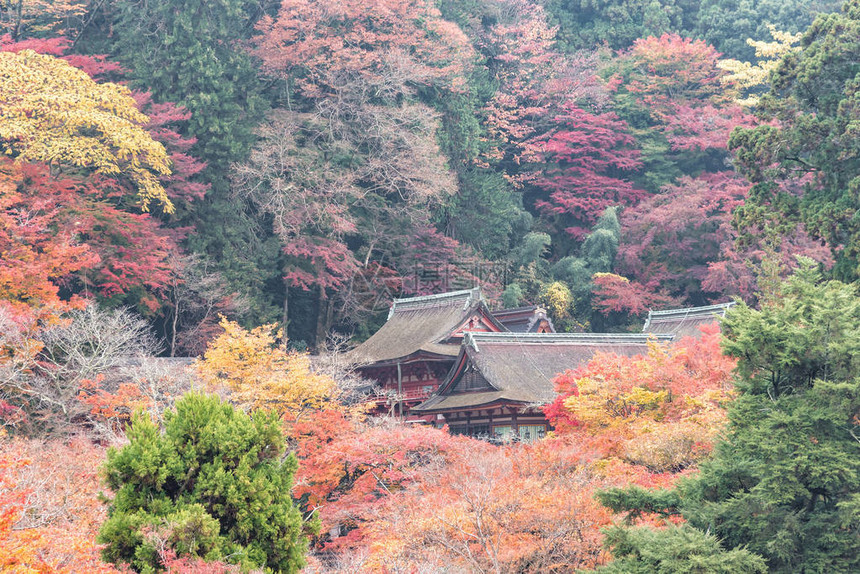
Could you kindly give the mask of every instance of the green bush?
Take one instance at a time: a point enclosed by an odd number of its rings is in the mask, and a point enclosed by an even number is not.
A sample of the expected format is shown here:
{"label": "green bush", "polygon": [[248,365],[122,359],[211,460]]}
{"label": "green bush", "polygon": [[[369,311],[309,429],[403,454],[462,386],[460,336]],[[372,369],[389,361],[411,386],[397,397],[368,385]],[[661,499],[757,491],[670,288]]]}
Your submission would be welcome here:
{"label": "green bush", "polygon": [[128,563],[137,572],[156,572],[162,569],[161,559],[164,549],[173,550],[178,555],[233,562],[248,568],[267,568],[277,572],[296,572],[303,566],[306,544],[302,536],[302,518],[289,495],[297,463],[292,455],[284,456],[284,442],[277,417],[261,411],[250,416],[213,396],[190,393],[177,402],[175,410],[166,414],[163,432],[145,415],[137,414],[128,433],[130,443],[121,449],[110,449],[104,469],[107,485],[116,493],[109,508],[109,517],[102,527],[98,541],[105,544],[104,559],[116,564]]}

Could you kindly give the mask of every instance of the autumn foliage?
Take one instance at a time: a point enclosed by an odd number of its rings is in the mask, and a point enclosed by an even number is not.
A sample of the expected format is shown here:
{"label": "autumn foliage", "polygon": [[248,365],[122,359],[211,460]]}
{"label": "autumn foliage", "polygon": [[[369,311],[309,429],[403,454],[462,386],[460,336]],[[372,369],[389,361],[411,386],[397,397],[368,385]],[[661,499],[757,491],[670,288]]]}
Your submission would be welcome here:
{"label": "autumn foliage", "polygon": [[21,574],[70,574],[82,572],[114,573],[119,571],[100,561],[100,546],[95,543],[95,535],[106,514],[97,496],[99,485],[98,467],[104,457],[104,451],[85,440],[75,439],[67,443],[60,441],[42,442],[0,437],[0,571]]}
{"label": "autumn foliage", "polygon": [[[0,263],[0,295],[6,304],[21,309],[58,308],[80,306],[80,299],[64,300],[59,296],[59,284],[73,273],[84,267],[96,264],[100,259],[88,246],[80,243],[72,230],[63,225],[63,204],[57,202],[55,197],[37,192],[26,185],[27,175],[34,168],[14,164],[10,159],[2,158],[0,162],[0,218],[0,249],[4,255]],[[64,199],[68,199],[68,190],[61,187],[58,194],[66,193]],[[57,234],[56,227],[66,230]]]}
{"label": "autumn foliage", "polygon": [[264,17],[258,26],[261,35],[257,40],[256,54],[260,57],[267,72],[294,78],[300,91],[309,97],[319,97],[344,88],[351,81],[360,79],[371,84],[384,84],[390,75],[401,75],[393,83],[396,88],[397,80],[413,83],[442,83],[455,87],[461,80],[463,71],[469,64],[466,38],[457,26],[443,20],[432,3],[424,0],[391,1],[367,3],[359,0],[286,0],[282,4],[277,18]]}
{"label": "autumn foliage", "polygon": [[4,120],[0,124],[0,139],[4,153],[24,160],[91,169],[103,175],[128,177],[136,185],[139,205],[144,212],[155,204],[170,212],[173,208],[158,178],[171,173],[168,157],[163,146],[154,140],[141,126],[148,120],[138,109],[128,89],[112,83],[97,83],[86,73],[53,56],[39,54],[31,50],[17,52],[0,52],[0,76],[3,80],[0,100],[4,107]]}
{"label": "autumn foliage", "polygon": [[710,453],[715,437],[725,423],[723,406],[732,396],[730,379],[734,361],[720,355],[718,330],[715,324],[705,328],[701,339],[687,338],[677,347],[667,348],[654,344],[647,356],[627,357],[599,354],[587,365],[558,377],[559,397],[546,411],[556,428],[555,436],[532,444],[494,445],[434,429],[365,421],[334,410],[318,412],[293,426],[290,435],[300,462],[294,492],[307,512],[319,517],[321,525],[317,546],[337,555],[338,571],[401,572],[447,567],[465,571],[512,572],[560,572],[594,567],[606,561],[600,529],[612,523],[612,513],[593,499],[597,490],[634,484],[645,488],[666,487],[693,471],[699,461]]}
{"label": "autumn foliage", "polygon": [[196,363],[196,369],[202,381],[213,388],[225,387],[229,390],[234,401],[250,409],[272,410],[288,422],[292,423],[315,411],[323,410],[332,405],[337,395],[337,385],[333,379],[312,370],[309,355],[284,349],[283,332],[277,331],[274,325],[266,325],[247,331],[236,323],[222,318],[220,325],[224,331],[210,343],[202,359]]}
{"label": "autumn foliage", "polygon": [[[554,378],[559,397],[544,409],[555,431],[534,444],[491,444],[400,421],[368,418],[352,403],[371,386],[314,355],[333,341],[360,341],[379,326],[392,299],[479,286],[492,305],[542,305],[558,330],[634,331],[648,309],[700,305],[736,297],[769,310],[800,254],[814,259],[820,271],[850,282],[860,277],[857,125],[860,0],[845,0],[841,13],[811,19],[844,0],[679,1],[645,0],[208,0],[0,0],[0,571],[20,573],[117,572],[100,561],[95,534],[107,515],[97,496],[104,445],[124,443],[138,411],[139,433],[164,459],[125,455],[110,531],[113,560],[175,572],[235,572],[269,563],[297,569],[309,537],[319,572],[568,572],[637,563],[634,548],[655,548],[662,538],[647,530],[604,529],[619,520],[594,497],[632,485],[646,498],[718,468],[721,454],[716,436],[744,420],[725,414],[726,404],[745,405],[743,364],[721,355],[717,328],[635,358],[605,354]],[[193,456],[183,477],[175,447],[155,444],[177,398],[200,386],[218,394],[227,420],[266,418],[265,456],[297,473],[276,487],[286,506],[294,496],[304,517],[291,510],[291,560],[263,559],[265,542],[244,563],[221,536],[227,529],[257,545],[250,527],[267,530],[268,494],[223,516],[206,489],[207,519],[194,502],[176,513],[174,495],[201,466]],[[857,515],[853,474],[840,471],[845,485],[785,506],[785,529],[760,512],[736,512],[716,538],[694,521],[716,508],[703,494],[682,527],[661,529],[715,563],[728,540],[788,565],[811,545],[794,536],[806,515],[829,505],[842,517]],[[117,520],[143,465],[154,483],[173,472],[146,522]],[[789,470],[759,488],[731,462],[718,481],[749,498],[769,489],[783,497],[803,474]],[[834,460],[855,451],[856,404],[841,402]],[[856,520],[844,519],[844,541],[810,528],[807,540],[855,558]],[[824,432],[795,433],[790,459],[811,445],[809,468],[820,468]],[[230,441],[215,441],[224,454],[203,464],[259,463]],[[779,435],[759,426],[761,409],[749,414],[753,451]],[[829,409],[830,393],[813,393],[797,420]],[[653,507],[632,517],[648,526],[662,525]],[[844,314],[829,302],[827,326]],[[124,544],[133,529],[142,554]],[[770,413],[779,396],[761,395]],[[724,321],[727,349],[735,322]],[[793,314],[775,333],[798,325]],[[815,308],[803,300],[789,315]],[[198,360],[160,360],[185,353]],[[774,389],[788,371],[776,369]]]}
{"label": "autumn foliage", "polygon": [[662,347],[654,342],[647,356],[627,357],[600,353],[587,365],[575,371],[568,371],[555,381],[560,396],[545,410],[559,435],[575,437],[601,451],[602,456],[623,468],[638,465],[647,469],[658,482],[661,474],[678,472],[692,466],[709,452],[715,436],[725,421],[723,406],[732,396],[730,378],[735,361],[722,355],[719,348],[720,336],[716,324],[704,328],[701,339],[685,338],[675,347]]}
{"label": "autumn foliage", "polygon": [[614,205],[635,205],[646,193],[638,188],[623,174],[632,172],[640,166],[639,153],[634,147],[635,140],[627,131],[627,124],[613,113],[594,114],[570,104],[552,120],[559,126],[556,131],[540,141],[538,155],[545,164],[543,173],[536,182],[549,195],[546,200],[540,199],[535,206],[546,215],[558,218],[565,232],[581,240],[605,209]]}

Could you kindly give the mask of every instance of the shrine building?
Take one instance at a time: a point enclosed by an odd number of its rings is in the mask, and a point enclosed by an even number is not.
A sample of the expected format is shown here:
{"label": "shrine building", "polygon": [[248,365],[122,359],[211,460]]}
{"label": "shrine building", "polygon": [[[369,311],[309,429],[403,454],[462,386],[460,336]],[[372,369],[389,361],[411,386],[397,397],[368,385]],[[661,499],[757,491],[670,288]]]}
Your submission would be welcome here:
{"label": "shrine building", "polygon": [[376,381],[384,393],[375,399],[375,413],[403,416],[437,390],[457,358],[464,334],[468,332],[504,332],[506,328],[489,310],[479,288],[441,294],[398,299],[392,303],[386,323],[371,337],[348,353],[347,359],[354,364],[357,372],[365,378]]}
{"label": "shrine building", "polygon": [[555,399],[554,378],[568,369],[574,369],[590,360],[597,351],[628,356],[647,353],[649,340],[667,343],[688,336],[701,336],[699,327],[719,320],[734,303],[650,312],[641,334],[556,333],[545,310],[535,305],[491,312],[479,288],[434,295],[397,299],[392,303],[386,323],[372,336],[350,352],[347,357],[361,376],[377,383],[382,391],[373,398],[373,414],[398,416],[409,421],[428,423],[440,427],[447,424],[451,432],[497,440],[534,440],[544,435],[549,428],[541,407]]}
{"label": "shrine building", "polygon": [[675,339],[673,334],[602,334],[580,333],[570,334],[466,332],[454,363],[435,395],[411,409],[410,413],[430,419],[436,427],[448,426],[451,433],[503,441],[515,438],[525,441],[540,439],[550,428],[541,408],[556,397],[553,381],[557,375],[586,363],[597,351],[627,356],[647,354],[649,341],[668,343]]}

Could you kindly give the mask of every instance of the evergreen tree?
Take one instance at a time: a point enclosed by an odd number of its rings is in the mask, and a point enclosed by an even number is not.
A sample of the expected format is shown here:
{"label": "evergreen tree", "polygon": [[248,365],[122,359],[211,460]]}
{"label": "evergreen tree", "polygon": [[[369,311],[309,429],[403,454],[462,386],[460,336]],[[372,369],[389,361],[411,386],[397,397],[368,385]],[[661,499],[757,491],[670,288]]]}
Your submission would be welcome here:
{"label": "evergreen tree", "polygon": [[137,414],[128,433],[130,443],[121,449],[110,449],[104,469],[107,485],[116,493],[109,508],[109,518],[102,526],[99,541],[106,544],[103,554],[106,560],[117,564],[128,563],[137,572],[157,572],[163,567],[161,552],[165,546],[179,555],[235,562],[250,568],[267,568],[277,572],[296,572],[303,566],[305,545],[302,535],[302,516],[292,503],[290,493],[297,464],[293,455],[284,457],[284,443],[277,415],[259,412],[249,416],[216,397],[191,393],[177,402],[175,411],[166,413],[163,432],[145,415]]}
{"label": "evergreen tree", "polygon": [[521,244],[511,254],[511,265],[514,272],[514,280],[507,287],[502,296],[505,306],[512,307],[527,301],[537,302],[547,307],[557,330],[564,331],[580,330],[596,319],[613,327],[617,324],[597,317],[592,308],[593,277],[597,274],[604,274],[611,271],[620,241],[620,226],[617,215],[618,207],[608,207],[600,216],[591,231],[584,239],[576,255],[565,256],[550,264],[549,258],[551,250],[558,249],[548,234],[536,232],[525,234]]}
{"label": "evergreen tree", "polygon": [[832,248],[837,261],[834,273],[837,278],[850,281],[860,276],[860,220],[857,216],[860,181],[860,149],[857,136],[857,118],[860,113],[860,0],[848,0],[840,13],[819,16],[802,37],[800,50],[787,53],[771,76],[772,92],[760,99],[759,110],[767,121],[753,129],[736,129],[729,142],[729,147],[736,151],[738,167],[755,184],[746,203],[735,215],[743,233],[749,235],[773,230],[782,233],[802,223],[813,238],[826,241]]}
{"label": "evergreen tree", "polygon": [[[856,287],[836,281],[822,282],[811,261],[805,260],[800,270],[757,310],[740,303],[729,312],[723,324],[725,353],[738,359],[736,386],[738,396],[728,410],[730,421],[725,440],[718,444],[713,459],[701,465],[701,475],[684,482],[676,493],[608,490],[600,500],[615,510],[680,512],[692,526],[717,536],[725,549],[746,548],[766,559],[769,571],[778,573],[817,572],[847,573],[860,571],[860,342],[860,300]],[[668,534],[662,538],[664,552],[672,552]]]}
{"label": "evergreen tree", "polygon": [[763,573],[767,571],[763,559],[745,549],[724,550],[716,537],[685,525],[658,531],[647,528],[626,529],[619,527],[608,528],[605,545],[610,548],[615,560],[597,570],[602,574],[692,574],[698,573],[719,574],[744,574]]}
{"label": "evergreen tree", "polygon": [[793,33],[802,32],[813,20],[816,14],[838,10],[840,0],[701,0],[692,29],[689,33],[696,38],[701,38],[714,46],[725,55],[747,61],[754,60],[754,49],[746,42],[746,38],[757,40],[769,40],[768,25]]}
{"label": "evergreen tree", "polygon": [[280,277],[279,253],[276,243],[260,230],[255,214],[245,216],[243,206],[230,197],[229,172],[232,164],[246,158],[255,139],[254,130],[268,108],[268,102],[255,65],[243,45],[251,37],[256,22],[278,3],[265,0],[208,0],[145,2],[134,0],[114,0],[100,4],[92,15],[93,24],[87,28],[77,43],[78,49],[92,53],[109,53],[129,70],[126,77],[134,88],[150,92],[155,102],[169,101],[181,104],[192,116],[182,127],[182,135],[196,140],[191,153],[208,164],[201,176],[212,187],[186,223],[197,230],[187,241],[191,249],[212,259],[230,286],[229,291],[248,295],[255,323],[277,317],[277,298],[268,293],[270,283],[278,284]]}

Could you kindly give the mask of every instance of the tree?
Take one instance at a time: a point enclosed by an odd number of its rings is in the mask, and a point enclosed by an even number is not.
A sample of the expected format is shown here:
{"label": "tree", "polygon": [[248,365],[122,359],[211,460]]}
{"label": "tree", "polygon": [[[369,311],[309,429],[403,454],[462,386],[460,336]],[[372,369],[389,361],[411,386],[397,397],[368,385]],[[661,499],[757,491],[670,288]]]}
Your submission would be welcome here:
{"label": "tree", "polygon": [[[637,285],[631,285],[627,279],[610,273],[614,266],[620,240],[620,226],[617,215],[619,209],[613,206],[605,209],[578,249],[578,254],[562,257],[550,265],[545,256],[553,242],[548,234],[530,233],[525,237],[521,246],[512,253],[514,277],[503,295],[510,300],[510,306],[517,306],[523,298],[538,302],[546,307],[557,330],[564,331],[580,330],[589,326],[596,329],[618,326],[628,312],[638,314],[651,303],[667,303],[672,299],[660,294],[646,291]],[[563,247],[552,246],[560,251]]]}
{"label": "tree", "polygon": [[[235,42],[249,38],[256,21],[268,6],[264,3],[235,0],[220,0],[215,4],[211,2],[167,2],[155,4],[141,4],[132,0],[118,0],[101,6],[93,16],[98,26],[92,25],[80,44],[96,53],[109,53],[128,68],[133,87],[151,92],[156,102],[172,101],[181,105],[191,113],[194,121],[184,125],[183,136],[196,138],[195,155],[225,173],[231,162],[243,158],[253,140],[252,133],[254,123],[265,109],[257,79],[249,57]],[[101,26],[110,26],[111,35]]]}
{"label": "tree", "polygon": [[592,487],[600,481],[580,465],[582,454],[575,446],[557,441],[548,444],[503,449],[474,439],[449,435],[443,430],[410,426],[393,421],[363,423],[335,411],[324,411],[292,428],[301,464],[295,492],[307,509],[319,514],[324,534],[318,541],[332,559],[351,564],[362,559],[362,568],[372,571],[392,570],[399,572],[446,567],[464,571],[507,572],[537,572],[570,569],[599,563],[601,555],[597,526],[608,523],[609,517],[591,497]]}
{"label": "tree", "polygon": [[[29,147],[43,145],[51,158],[44,161],[27,161],[10,168],[16,192],[7,196],[7,216],[33,222],[10,239],[9,268],[30,265],[29,280],[17,282],[19,293],[9,297],[23,299],[29,290],[34,305],[45,305],[48,292],[62,286],[65,295],[59,303],[79,295],[114,306],[133,305],[150,316],[158,312],[171,271],[166,256],[188,229],[176,228],[174,206],[187,213],[191,202],[201,198],[207,187],[194,179],[204,165],[186,153],[192,142],[178,135],[171,127],[189,116],[171,104],[153,105],[146,94],[128,93],[125,88],[111,84],[94,84],[83,72],[93,77],[120,74],[119,66],[101,57],[66,55],[69,43],[63,38],[0,43],[0,51],[18,55],[34,50],[46,56],[55,56],[79,69],[65,70],[83,86],[78,91],[95,90],[92,94],[70,101],[78,125],[71,124],[71,134],[64,136],[64,99],[73,98],[70,92],[44,93],[39,101],[51,111],[39,125],[44,143],[30,141]],[[166,155],[172,170],[158,175],[150,184],[160,186],[161,222],[145,211],[133,165],[147,166],[146,151],[141,151],[142,163],[127,149],[136,139],[147,140]],[[76,264],[64,269],[66,273],[36,271],[39,255],[25,256],[41,246],[53,250],[54,266],[63,267],[74,251]],[[111,124],[110,117],[115,111],[107,98],[113,88],[122,103],[117,108],[137,124],[118,116]],[[79,158],[66,158],[62,147],[71,145],[70,153],[97,146]],[[37,235],[47,230],[58,246],[52,247]],[[120,154],[110,166],[101,165],[112,154]],[[37,280],[49,291],[36,296]],[[92,129],[86,126],[93,120],[105,125]],[[143,107],[154,114],[149,118],[137,111]],[[158,223],[173,224],[173,231],[165,231]],[[61,122],[48,128],[44,121]],[[9,144],[26,147],[24,140]],[[29,158],[25,149],[19,159]],[[25,106],[39,102],[19,102]]]}
{"label": "tree", "polygon": [[458,28],[443,20],[432,5],[422,1],[394,3],[333,2],[329,0],[285,1],[277,17],[261,20],[255,51],[268,75],[286,83],[285,97],[259,132],[261,139],[248,161],[236,168],[235,186],[238,193],[270,218],[283,251],[285,295],[283,322],[288,323],[291,298],[299,288],[312,291],[317,302],[317,347],[335,320],[351,328],[379,310],[380,294],[398,290],[393,287],[417,265],[406,247],[433,227],[432,212],[456,191],[457,181],[438,145],[439,117],[424,101],[423,93],[452,94],[465,88],[463,76],[471,64],[472,53]]}
{"label": "tree", "polygon": [[660,532],[646,527],[635,529],[626,529],[615,527],[607,529],[606,546],[611,549],[614,560],[605,566],[598,568],[595,572],[606,574],[692,573],[703,572],[718,574],[763,574],[768,571],[764,559],[744,548],[725,550],[714,535],[684,525],[668,527]]}
{"label": "tree", "polygon": [[100,260],[89,247],[80,243],[70,229],[58,225],[60,206],[42,198],[33,206],[36,196],[25,184],[27,166],[16,165],[12,160],[4,158],[0,160],[0,234],[0,246],[3,256],[0,266],[0,299],[20,309],[31,308],[49,312],[82,305],[80,298],[64,300],[59,296],[59,283],[73,273]]}
{"label": "tree", "polygon": [[4,153],[24,161],[40,161],[53,165],[89,169],[102,175],[128,177],[137,188],[138,206],[147,212],[154,203],[169,213],[174,209],[158,178],[170,173],[169,160],[163,146],[152,139],[142,126],[148,119],[138,110],[127,88],[111,83],[98,84],[84,72],[57,58],[27,50],[17,52],[0,52],[0,76],[3,80],[0,96],[5,111],[0,126],[0,144]]}
{"label": "tree", "polygon": [[264,71],[294,83],[298,93],[313,99],[336,94],[347,84],[360,77],[366,84],[394,91],[377,90],[377,98],[392,99],[406,85],[431,84],[456,88],[462,81],[462,73],[470,63],[466,39],[457,26],[443,20],[433,4],[424,0],[409,0],[405,2],[369,3],[362,0],[285,0],[276,18],[264,17],[257,27],[262,34],[256,40],[256,55],[262,59]]}
{"label": "tree", "polygon": [[616,205],[633,205],[644,196],[644,191],[636,188],[625,176],[640,167],[639,154],[633,147],[634,139],[626,132],[627,124],[612,113],[593,114],[573,105],[566,105],[563,111],[554,119],[559,128],[537,145],[538,155],[546,164],[536,183],[546,196],[534,204],[554,226],[578,240],[583,239],[587,231],[607,208]]}
{"label": "tree", "polygon": [[755,49],[755,56],[759,61],[754,65],[747,61],[742,62],[731,58],[722,60],[717,64],[720,68],[730,73],[723,81],[737,84],[739,88],[747,91],[748,97],[738,100],[741,105],[748,106],[756,106],[759,102],[759,95],[755,93],[768,86],[770,73],[775,70],[784,55],[800,49],[797,45],[802,37],[802,33],[792,34],[778,30],[772,24],[767,27],[774,41],[769,42],[747,39],[747,44]]}
{"label": "tree", "polygon": [[113,0],[96,3],[90,13],[90,23],[76,39],[76,51],[92,54],[109,54],[128,71],[124,77],[132,88],[150,93],[156,107],[171,101],[182,107],[191,117],[172,126],[181,136],[195,141],[187,153],[206,163],[206,168],[194,180],[211,185],[204,200],[198,203],[191,214],[181,213],[180,225],[195,228],[184,244],[190,251],[209,258],[214,271],[219,272],[227,285],[227,292],[241,294],[248,302],[248,312],[259,324],[277,317],[279,299],[267,290],[268,282],[278,280],[277,249],[266,232],[260,232],[257,220],[244,214],[230,197],[230,171],[232,164],[245,159],[255,139],[254,128],[268,108],[263,86],[243,45],[253,33],[255,23],[263,13],[273,7],[273,1],[233,0],[142,3],[136,0]]}
{"label": "tree", "polygon": [[[858,567],[858,498],[860,491],[860,448],[857,441],[860,406],[860,381],[857,377],[860,343],[860,300],[855,287],[836,281],[823,281],[808,259],[774,296],[766,298],[758,311],[741,303],[729,311],[723,323],[725,354],[738,360],[735,383],[738,396],[728,407],[729,424],[725,439],[718,442],[712,459],[700,464],[700,474],[681,483],[666,511],[680,513],[692,527],[715,534],[725,550],[745,548],[765,558],[769,572],[827,571],[853,573]],[[617,511],[641,508],[650,497],[628,491],[609,491],[601,499]],[[667,498],[667,493],[657,491],[650,499]],[[671,547],[661,535],[666,551]]]}
{"label": "tree", "polygon": [[519,0],[509,0],[490,7],[482,18],[488,25],[474,32],[476,46],[486,58],[491,77],[498,85],[486,106],[486,126],[495,148],[485,153],[489,159],[498,161],[509,177],[518,176],[517,164],[533,155],[534,149],[533,143],[553,132],[553,117],[561,112],[564,104],[588,105],[593,104],[598,107],[607,100],[605,89],[596,74],[597,58],[594,54],[583,53],[567,56],[559,52],[556,46],[556,30],[547,22],[547,14],[541,5]]}
{"label": "tree", "polygon": [[13,438],[3,435],[0,439],[0,571],[26,574],[70,574],[83,571],[99,574],[116,574],[120,571],[99,559],[99,548],[94,539],[100,522],[104,519],[104,511],[98,500],[98,466],[104,455],[104,449],[93,445],[84,439],[42,441]]}
{"label": "tree", "polygon": [[836,10],[839,4],[838,0],[568,0],[552,0],[546,5],[559,29],[559,43],[564,50],[569,51],[605,44],[616,50],[625,50],[637,40],[649,36],[659,36],[665,33],[676,33],[706,41],[728,56],[749,61],[754,51],[743,41],[747,38],[762,39],[767,37],[768,25],[792,32],[801,31],[812,22],[816,14]]}
{"label": "tree", "polygon": [[114,492],[108,519],[102,527],[99,540],[105,544],[104,557],[114,563],[129,563],[136,571],[150,572],[162,569],[156,542],[163,543],[182,556],[229,560],[249,568],[264,567],[280,572],[297,572],[303,565],[302,517],[289,498],[297,462],[292,455],[284,457],[284,443],[276,415],[259,412],[247,415],[214,397],[191,393],[176,403],[175,411],[166,413],[163,431],[142,414],[136,417],[128,433],[129,444],[121,449],[110,449],[104,469],[107,484]]}
{"label": "tree", "polygon": [[137,306],[141,312],[152,314],[157,311],[170,275],[166,252],[176,246],[151,215],[126,211],[135,207],[121,205],[127,196],[126,189],[116,180],[95,174],[84,178],[51,174],[49,166],[40,162],[16,164],[4,158],[0,167],[7,191],[3,196],[2,217],[7,224],[0,233],[0,241],[7,255],[0,267],[0,292],[5,300],[27,304],[35,308],[79,306],[82,298],[98,299],[118,307],[124,303]]}
{"label": "tree", "polygon": [[634,180],[653,194],[683,175],[697,176],[704,172],[724,172],[728,157],[727,142],[732,129],[738,125],[753,126],[753,120],[736,101],[738,94],[734,86],[724,81],[727,73],[718,67],[720,53],[703,41],[684,38],[676,34],[665,34],[659,37],[641,38],[617,58],[608,62],[602,72],[614,90],[613,96],[614,110],[627,124],[641,154],[642,169]]}
{"label": "tree", "polygon": [[640,316],[650,309],[669,306],[673,304],[677,305],[677,300],[659,291],[650,290],[638,283],[632,282],[626,277],[612,273],[596,273],[593,277],[592,285],[593,307],[604,315],[608,316],[614,313],[631,316]]}
{"label": "tree", "polygon": [[[699,178],[682,177],[677,184],[665,187],[661,192],[624,213],[623,244],[619,251],[617,271],[651,291],[662,290],[691,303],[702,304],[707,300],[701,284],[707,283],[710,265],[724,258],[725,251],[731,248],[736,236],[731,224],[731,215],[734,209],[743,204],[749,185],[741,179],[727,173],[703,175]],[[753,282],[740,280],[722,285],[721,295],[743,294],[749,297]],[[745,275],[750,272],[742,267],[739,271]]]}
{"label": "tree", "polygon": [[291,436],[296,445],[296,456],[301,460],[294,493],[306,512],[319,518],[323,535],[316,540],[318,546],[336,550],[347,550],[367,543],[370,523],[383,513],[392,494],[421,479],[422,473],[440,463],[446,454],[461,440],[437,429],[418,428],[387,420],[365,423],[341,410],[330,409],[315,412],[292,427]]}
{"label": "tree", "polygon": [[688,29],[695,21],[699,2],[683,0],[553,0],[546,6],[559,26],[559,44],[567,51],[586,49],[605,43],[614,50],[625,50],[638,39],[670,32],[681,32]]}
{"label": "tree", "polygon": [[692,305],[704,304],[711,299],[724,299],[728,296],[739,296],[749,301],[754,297],[762,271],[761,263],[767,256],[779,262],[781,276],[786,277],[796,266],[796,255],[801,254],[819,261],[826,267],[833,265],[829,248],[813,240],[800,228],[788,229],[781,235],[738,244],[738,233],[733,224],[733,211],[744,205],[750,185],[735,174],[722,172],[693,178],[685,176],[623,214],[622,244],[619,250],[616,271],[631,280],[645,292],[664,292]]}
{"label": "tree", "polygon": [[0,30],[4,34],[8,34],[16,42],[25,38],[63,35],[80,27],[86,18],[88,6],[86,0],[11,0],[0,5]]}
{"label": "tree", "polygon": [[817,15],[838,10],[842,0],[759,0],[755,2],[740,0],[703,0],[699,4],[697,13],[692,27],[688,32],[692,37],[701,38],[729,57],[751,62],[756,46],[751,45],[747,39],[763,40],[768,37],[770,26],[792,33],[803,32],[812,22]]}
{"label": "tree", "polygon": [[445,466],[426,469],[415,483],[390,495],[383,510],[369,528],[372,554],[366,560],[370,569],[384,570],[388,564],[397,564],[402,572],[452,569],[464,572],[510,573],[568,572],[594,566],[602,561],[599,527],[608,523],[609,517],[592,498],[593,487],[614,482],[595,475],[582,463],[583,451],[558,439],[534,444],[501,448],[461,437],[451,437],[460,440],[445,452]]}
{"label": "tree", "polygon": [[724,420],[723,402],[731,396],[730,377],[734,362],[719,353],[719,329],[714,324],[703,331],[701,339],[687,338],[674,348],[664,348],[656,344],[652,345],[647,356],[627,357],[600,353],[585,366],[556,378],[557,399],[544,410],[560,435],[572,434],[578,440],[596,445],[604,457],[616,457],[628,464],[642,465],[653,473],[676,473],[693,466],[708,454]]}
{"label": "tree", "polygon": [[83,384],[110,373],[130,358],[148,357],[157,352],[157,346],[145,321],[126,310],[100,310],[93,304],[83,309],[72,310],[62,316],[38,322],[39,315],[30,314],[16,319],[14,315],[6,315],[8,331],[0,340],[4,352],[0,357],[0,370],[5,371],[4,376],[0,381],[0,401],[15,407],[15,412],[8,414],[26,417],[15,425],[20,429],[35,434],[44,434],[67,427],[70,423],[80,422],[85,409],[78,399]]}
{"label": "tree", "polygon": [[165,335],[167,350],[171,356],[198,356],[203,354],[209,341],[217,335],[219,316],[246,316],[249,310],[249,301],[238,293],[230,291],[230,285],[224,278],[223,274],[214,269],[214,263],[200,254],[183,255],[174,253],[171,264],[173,271],[170,282],[169,299],[171,306],[170,314],[166,319]]}
{"label": "tree", "polygon": [[247,331],[237,324],[222,317],[220,324],[223,332],[208,345],[202,360],[197,360],[196,369],[203,381],[214,386],[225,386],[231,391],[233,400],[246,408],[272,410],[285,421],[293,423],[313,412],[332,406],[337,396],[337,386],[335,380],[313,371],[308,354],[286,350],[283,332],[275,330],[275,325],[266,325]]}
{"label": "tree", "polygon": [[[163,213],[156,219],[141,213],[128,199],[132,195],[123,178],[107,178],[98,174],[81,177],[50,174],[46,166],[38,163],[22,166],[18,186],[29,204],[15,210],[44,211],[42,204],[53,205],[44,198],[55,197],[59,205],[52,226],[75,229],[74,237],[95,260],[76,273],[57,278],[66,290],[76,291],[114,307],[133,304],[142,312],[152,316],[160,310],[169,284],[174,287],[172,303],[176,301],[176,284],[182,280],[179,276],[185,268],[174,263],[181,258],[176,245],[187,237],[196,205],[211,188],[199,178],[206,165],[190,154],[195,139],[184,137],[177,132],[178,126],[190,119],[190,112],[169,102],[156,104],[149,93],[132,92],[136,105],[148,118],[144,128],[154,140],[164,145],[170,159],[171,174],[158,178],[175,209],[170,215]],[[103,57],[69,54],[69,42],[64,38],[0,43],[0,50],[14,52],[30,49],[42,54],[57,56],[96,79],[123,76],[125,72],[119,65]],[[183,326],[191,320],[180,321],[174,311],[172,327]],[[219,301],[227,310],[230,306],[224,293]],[[175,340],[177,334],[171,331],[171,340]]]}
{"label": "tree", "polygon": [[736,215],[742,239],[772,230],[778,233],[801,224],[813,239],[827,241],[836,259],[834,276],[851,281],[860,274],[860,228],[854,215],[858,207],[856,190],[860,182],[860,158],[854,136],[854,123],[860,101],[855,55],[860,47],[860,3],[852,0],[845,3],[842,13],[818,17],[802,38],[800,50],[786,55],[773,73],[771,92],[761,98],[758,109],[765,120],[778,120],[752,129],[735,130],[728,145],[736,154],[738,168],[754,185],[747,203]]}

